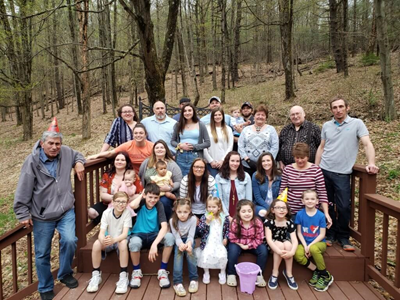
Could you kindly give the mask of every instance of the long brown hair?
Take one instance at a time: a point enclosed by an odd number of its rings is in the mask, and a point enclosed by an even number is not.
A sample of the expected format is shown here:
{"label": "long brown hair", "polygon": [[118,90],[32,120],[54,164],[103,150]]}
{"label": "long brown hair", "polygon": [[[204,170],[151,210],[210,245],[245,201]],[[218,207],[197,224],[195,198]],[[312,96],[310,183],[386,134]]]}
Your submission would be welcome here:
{"label": "long brown hair", "polygon": [[190,199],[186,198],[178,198],[175,202],[173,208],[174,206],[174,212],[172,216],[172,225],[174,229],[178,232],[179,232],[178,226],[178,222],[179,220],[176,212],[178,207],[178,206],[187,205],[189,206],[190,212],[188,218],[188,219],[193,215],[191,209],[191,204]]}
{"label": "long brown hair", "polygon": [[240,158],[240,154],[239,153],[235,151],[230,151],[225,157],[221,167],[220,168],[220,176],[225,179],[230,179],[230,172],[229,161],[231,156],[235,155],[239,156],[239,162],[240,162],[239,166],[237,170],[237,177],[239,181],[244,181],[245,179],[245,172]]}
{"label": "long brown hair", "polygon": [[227,127],[225,123],[224,111],[223,111],[222,107],[219,107],[214,109],[213,108],[210,119],[210,123],[211,133],[215,143],[218,143],[218,136],[216,131],[216,127],[214,117],[216,112],[220,112],[222,115],[221,127],[223,135],[223,136],[228,143],[228,134]]}
{"label": "long brown hair", "polygon": [[149,158],[147,167],[150,168],[154,166],[156,162],[156,160],[155,149],[156,145],[161,144],[163,145],[166,151],[165,158],[163,159],[167,162],[173,160],[173,157],[165,141],[163,140],[159,140],[154,143],[151,156]]}
{"label": "long brown hair", "polygon": [[232,228],[233,221],[234,222],[236,222],[237,228],[236,232],[234,232],[236,236],[237,240],[241,238],[241,229],[240,220],[241,222],[240,215],[240,211],[243,206],[249,205],[253,211],[253,216],[250,222],[253,223],[254,223],[256,218],[257,218],[255,210],[255,206],[253,202],[251,200],[243,199],[244,200],[240,200],[237,204],[236,211],[236,213],[231,223],[231,227],[230,229],[233,233]]}
{"label": "long brown hair", "polygon": [[188,103],[182,107],[180,117],[178,124],[178,128],[177,129],[180,134],[183,134],[184,129],[186,124],[186,120],[184,116],[184,111],[186,107],[191,107],[193,111],[193,114],[192,119],[193,123],[197,123],[199,122],[196,111],[194,104]]}
{"label": "long brown hair", "polygon": [[201,179],[200,188],[200,198],[199,200],[203,203],[205,203],[208,195],[208,180],[209,174],[207,169],[207,165],[204,159],[200,158],[196,158],[193,162],[190,168],[188,175],[188,196],[190,199],[192,203],[193,203],[195,199],[196,189],[196,181],[195,176],[193,172],[194,164],[199,161],[203,162],[205,169],[204,168],[204,173]]}
{"label": "long brown hair", "polygon": [[273,181],[277,176],[281,175],[279,170],[278,170],[276,162],[273,156],[270,152],[265,152],[260,155],[260,156],[257,161],[257,165],[256,166],[257,168],[256,172],[255,177],[259,184],[263,184],[265,182],[265,178],[267,175],[262,165],[262,160],[264,156],[268,156],[271,158],[272,162],[272,166],[271,175]]}

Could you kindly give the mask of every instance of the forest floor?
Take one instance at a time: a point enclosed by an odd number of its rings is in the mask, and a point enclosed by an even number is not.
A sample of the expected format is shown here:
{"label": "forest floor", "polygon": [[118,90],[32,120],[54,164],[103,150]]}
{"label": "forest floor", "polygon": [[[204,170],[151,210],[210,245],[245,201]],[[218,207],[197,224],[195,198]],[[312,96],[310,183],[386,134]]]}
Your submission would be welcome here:
{"label": "forest floor", "polygon": [[[236,88],[226,91],[225,113],[229,113],[229,107],[239,105],[245,101],[251,101],[255,107],[260,103],[268,104],[269,112],[268,123],[276,128],[278,132],[289,122],[288,113],[290,107],[297,104],[302,106],[306,113],[306,118],[321,126],[326,121],[331,119],[332,115],[329,109],[329,99],[339,94],[346,98],[350,104],[350,114],[363,120],[369,130],[376,152],[376,162],[379,167],[377,193],[398,201],[400,200],[400,121],[386,122],[381,120],[383,105],[383,94],[381,86],[379,65],[364,67],[360,61],[360,57],[350,58],[349,78],[345,78],[333,69],[326,68],[323,72],[316,70],[327,64],[322,61],[315,61],[307,65],[299,65],[300,68],[310,68],[303,72],[303,77],[296,74],[297,96],[293,101],[284,101],[284,75],[274,75],[273,69],[277,66],[263,65],[257,70],[248,65],[241,67],[240,78]],[[34,144],[48,127],[51,121],[50,110],[43,120],[35,110],[33,124],[33,141],[22,141],[22,126],[16,126],[15,116],[0,125],[0,173],[5,175],[0,182],[0,235],[14,227],[17,223],[12,207],[13,197],[17,184],[21,167],[26,157],[32,150]],[[82,121],[76,110],[72,112],[70,107],[62,110],[56,115],[60,129],[64,136],[63,143],[87,156],[99,152],[105,137],[114,118],[109,105],[107,114],[103,114],[102,109],[101,94],[92,97],[92,139],[82,140]],[[201,100],[198,106],[203,108],[212,95],[220,96],[220,91],[212,91],[211,76],[208,76],[200,87]],[[400,114],[400,70],[396,60],[392,58],[393,84],[397,110]],[[175,78],[169,73],[166,83],[167,102],[172,105],[178,103],[180,96],[175,96]],[[391,242],[388,256],[395,264],[396,242],[394,238]],[[361,146],[357,161],[362,164],[366,163],[364,151]],[[390,228],[389,236],[396,235],[397,222],[390,220],[394,224]],[[128,95],[122,94],[119,103],[128,103]]]}

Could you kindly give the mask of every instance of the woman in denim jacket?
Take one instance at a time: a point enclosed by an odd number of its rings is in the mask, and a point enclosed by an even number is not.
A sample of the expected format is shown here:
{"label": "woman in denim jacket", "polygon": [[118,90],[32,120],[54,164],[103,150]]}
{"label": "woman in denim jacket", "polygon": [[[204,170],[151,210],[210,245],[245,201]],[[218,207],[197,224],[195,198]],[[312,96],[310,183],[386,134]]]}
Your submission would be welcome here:
{"label": "woman in denim jacket", "polygon": [[252,179],[252,185],[254,196],[254,202],[256,206],[256,213],[258,217],[264,218],[270,205],[274,199],[278,198],[281,181],[281,174],[277,167],[276,161],[274,159],[272,154],[268,152],[264,152],[259,158],[257,162],[257,171],[253,174]]}
{"label": "woman in denim jacket", "polygon": [[239,153],[232,151],[226,155],[219,173],[216,177],[216,181],[220,198],[222,199],[223,212],[231,217],[235,215],[237,202],[243,199],[252,200],[252,188],[250,175],[245,172],[241,160]]}

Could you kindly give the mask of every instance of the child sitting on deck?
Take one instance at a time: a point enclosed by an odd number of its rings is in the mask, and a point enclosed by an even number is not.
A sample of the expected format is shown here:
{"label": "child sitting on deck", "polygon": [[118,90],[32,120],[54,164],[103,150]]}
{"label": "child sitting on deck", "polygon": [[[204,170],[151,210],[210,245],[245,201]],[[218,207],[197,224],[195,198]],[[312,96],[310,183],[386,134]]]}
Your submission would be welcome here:
{"label": "child sitting on deck", "polygon": [[[92,260],[93,268],[92,277],[86,290],[90,293],[97,291],[102,280],[101,275],[100,266],[102,258],[105,259],[106,253],[115,250],[119,251],[119,257],[121,269],[118,282],[116,283],[117,287],[115,292],[118,294],[126,294],[129,281],[127,270],[129,257],[128,253],[127,244],[128,229],[132,226],[132,221],[130,212],[126,209],[129,198],[125,192],[118,192],[113,195],[113,208],[108,208],[102,215],[99,235],[97,241],[93,244],[92,253]],[[108,235],[104,234],[108,231]]]}
{"label": "child sitting on deck", "polygon": [[[297,262],[313,271],[313,275],[309,282],[309,285],[313,286],[315,290],[322,292],[327,290],[334,280],[333,276],[326,270],[323,254],[325,251],[327,246],[325,241],[326,227],[326,222],[325,215],[315,207],[318,203],[318,196],[315,190],[305,190],[302,195],[302,202],[305,206],[305,208],[297,213],[295,223],[297,226],[297,232],[300,243],[299,244],[295,254],[295,259]],[[310,261],[311,256],[314,260],[315,264]]]}
{"label": "child sitting on deck", "polygon": [[174,244],[174,236],[169,232],[168,225],[164,210],[163,204],[159,202],[160,196],[160,189],[155,183],[149,183],[144,190],[144,200],[141,196],[133,200],[130,205],[137,213],[137,217],[136,222],[132,230],[132,234],[129,243],[129,248],[133,265],[133,271],[130,286],[133,288],[139,288],[141,284],[141,279],[143,276],[140,266],[140,253],[141,249],[149,249],[148,258],[150,262],[154,262],[158,255],[158,246],[163,243],[164,247],[162,254],[161,265],[158,271],[158,277],[160,288],[166,288],[170,287],[170,283],[166,269]]}

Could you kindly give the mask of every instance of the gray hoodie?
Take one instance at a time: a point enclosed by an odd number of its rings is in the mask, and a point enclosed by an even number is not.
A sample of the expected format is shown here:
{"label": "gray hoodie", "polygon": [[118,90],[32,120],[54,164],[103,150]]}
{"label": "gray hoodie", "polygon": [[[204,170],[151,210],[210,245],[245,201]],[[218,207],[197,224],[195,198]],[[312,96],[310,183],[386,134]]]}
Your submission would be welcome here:
{"label": "gray hoodie", "polygon": [[71,170],[77,162],[86,163],[82,154],[66,146],[62,146],[58,158],[57,174],[56,178],[52,177],[46,168],[39,159],[40,148],[40,142],[38,141],[33,148],[32,152],[26,159],[22,167],[20,176],[14,200],[14,211],[18,220],[23,221],[31,218],[43,221],[58,221],[69,210],[74,207],[75,200],[71,184]]}

